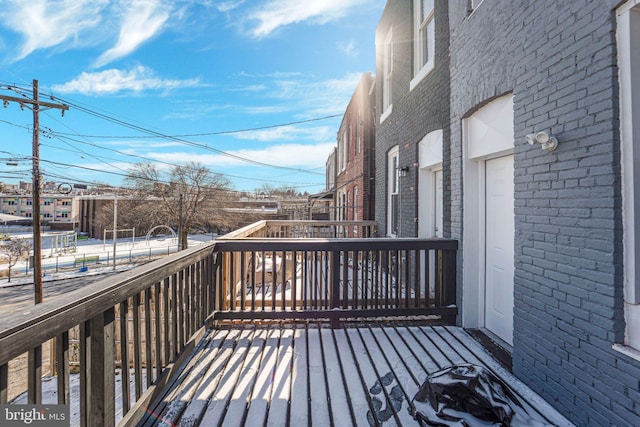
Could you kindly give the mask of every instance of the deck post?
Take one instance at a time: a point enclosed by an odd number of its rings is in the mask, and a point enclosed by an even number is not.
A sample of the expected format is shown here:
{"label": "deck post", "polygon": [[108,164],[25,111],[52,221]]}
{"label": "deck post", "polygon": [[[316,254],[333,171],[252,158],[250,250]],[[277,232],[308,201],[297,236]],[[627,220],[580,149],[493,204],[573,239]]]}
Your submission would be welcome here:
{"label": "deck post", "polygon": [[115,426],[115,404],[114,397],[115,375],[115,336],[114,332],[115,316],[115,310],[111,308],[91,319],[90,324],[90,354],[86,355],[91,359],[88,375],[87,384],[88,404],[87,417],[89,426]]}

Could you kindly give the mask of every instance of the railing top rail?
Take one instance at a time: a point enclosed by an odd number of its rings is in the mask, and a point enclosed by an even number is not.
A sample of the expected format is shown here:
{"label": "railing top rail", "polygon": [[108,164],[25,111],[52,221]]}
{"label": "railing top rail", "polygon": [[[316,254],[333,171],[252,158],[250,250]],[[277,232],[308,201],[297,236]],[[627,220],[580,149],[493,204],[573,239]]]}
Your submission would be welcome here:
{"label": "railing top rail", "polygon": [[169,256],[105,279],[90,284],[85,287],[68,293],[56,299],[22,309],[18,312],[2,313],[0,317],[0,365],[19,355],[26,349],[35,347],[50,338],[112,307],[123,300],[140,292],[153,283],[161,281],[178,271],[212,254],[215,242],[210,242]]}
{"label": "railing top rail", "polygon": [[311,220],[262,220],[219,237],[219,240],[223,239],[248,238],[263,230],[267,230],[269,227],[278,226],[286,227],[287,226],[307,226],[320,228],[324,227],[341,226],[345,227],[358,226],[367,226],[372,227],[376,225],[375,221],[345,221]]}
{"label": "railing top rail", "polygon": [[299,239],[244,238],[240,239],[218,240],[215,247],[215,252],[228,251],[256,251],[260,250],[293,251],[323,251],[340,250],[344,251],[363,250],[400,250],[404,249],[411,250],[458,250],[458,240],[439,239],[396,238],[336,239],[315,239],[309,238]]}

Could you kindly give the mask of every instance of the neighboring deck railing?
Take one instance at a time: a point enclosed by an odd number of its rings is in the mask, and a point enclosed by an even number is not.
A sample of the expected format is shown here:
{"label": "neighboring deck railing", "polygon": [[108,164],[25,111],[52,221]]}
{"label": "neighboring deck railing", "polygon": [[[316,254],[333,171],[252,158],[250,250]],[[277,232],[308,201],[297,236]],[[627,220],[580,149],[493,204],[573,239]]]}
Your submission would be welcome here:
{"label": "neighboring deck railing", "polygon": [[[454,323],[456,314],[455,278],[457,242],[449,240],[391,239],[348,239],[344,237],[374,235],[373,223],[289,222],[271,222],[263,221],[220,239],[92,284],[59,298],[16,313],[0,315],[0,403],[8,402],[9,362],[24,353],[29,352],[28,383],[28,402],[41,403],[42,345],[53,338],[56,342],[56,362],[58,403],[70,404],[70,332],[79,329],[80,425],[113,425],[116,421],[115,401],[118,396],[125,424],[135,424],[150,403],[197,343],[209,321],[227,319],[328,318],[337,326],[340,319],[381,316],[433,315],[445,323]],[[121,381],[116,391],[116,371],[124,366],[133,381]],[[120,341],[131,345],[116,345],[116,329],[120,335]]]}

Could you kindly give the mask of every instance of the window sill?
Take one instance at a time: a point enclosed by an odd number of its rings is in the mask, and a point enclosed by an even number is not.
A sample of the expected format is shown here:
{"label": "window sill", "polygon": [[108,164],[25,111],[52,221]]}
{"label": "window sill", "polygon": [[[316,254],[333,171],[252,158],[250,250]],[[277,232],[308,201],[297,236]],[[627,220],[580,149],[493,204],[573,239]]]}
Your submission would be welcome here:
{"label": "window sill", "polygon": [[410,82],[410,88],[409,86],[410,91],[413,91],[418,84],[434,69],[435,62],[433,59],[428,62],[423,67]]}
{"label": "window sill", "polygon": [[390,104],[384,112],[380,117],[380,124],[381,124],[391,115],[393,108],[393,104]]}
{"label": "window sill", "polygon": [[638,350],[632,347],[622,344],[613,344],[612,349],[613,347],[613,350],[623,354],[635,360],[640,361],[640,350]]}

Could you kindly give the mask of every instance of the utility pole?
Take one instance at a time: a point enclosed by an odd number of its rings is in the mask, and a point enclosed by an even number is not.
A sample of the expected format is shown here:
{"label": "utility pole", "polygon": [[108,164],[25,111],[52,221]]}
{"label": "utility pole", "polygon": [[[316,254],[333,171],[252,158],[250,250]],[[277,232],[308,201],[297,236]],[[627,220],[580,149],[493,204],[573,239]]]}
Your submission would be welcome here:
{"label": "utility pole", "polygon": [[63,116],[65,110],[69,109],[68,105],[41,101],[39,99],[39,95],[38,80],[33,79],[33,99],[22,98],[10,96],[0,95],[0,100],[3,100],[5,107],[11,102],[16,102],[20,104],[21,108],[26,107],[32,110],[33,114],[33,132],[32,153],[33,176],[32,180],[33,232],[33,239],[34,253],[33,257],[34,279],[34,295],[35,303],[38,304],[42,302],[42,276],[41,253],[40,209],[40,147],[39,114],[41,110],[52,109],[60,109]]}
{"label": "utility pole", "polygon": [[183,194],[179,194],[179,212],[178,241],[178,247],[180,251],[184,250],[184,246],[183,225]]}
{"label": "utility pole", "polygon": [[113,240],[113,269],[115,272],[116,268],[116,259],[117,237],[117,193],[114,197],[114,219]]}

